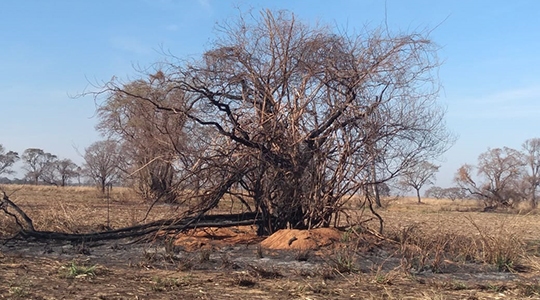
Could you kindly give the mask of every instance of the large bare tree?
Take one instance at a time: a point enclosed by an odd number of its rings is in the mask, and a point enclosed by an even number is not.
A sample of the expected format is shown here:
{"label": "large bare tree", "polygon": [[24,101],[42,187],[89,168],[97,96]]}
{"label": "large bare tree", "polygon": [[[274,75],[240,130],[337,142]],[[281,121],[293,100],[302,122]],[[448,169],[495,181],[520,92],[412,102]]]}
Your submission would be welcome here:
{"label": "large bare tree", "polygon": [[505,147],[499,148],[489,149],[478,157],[478,166],[464,165],[459,168],[455,176],[455,180],[458,185],[466,190],[471,194],[483,200],[486,207],[511,206],[520,201],[525,197],[523,192],[524,172],[524,165],[522,153],[512,148]]}
{"label": "large bare tree", "polygon": [[149,102],[140,101],[140,98],[149,99],[161,105],[170,105],[183,99],[177,92],[170,91],[171,83],[165,80],[163,72],[158,72],[145,79],[136,80],[125,85],[122,92],[111,93],[105,102],[101,104],[98,110],[100,122],[97,128],[104,134],[121,140],[123,144],[123,155],[128,161],[129,167],[126,171],[135,188],[147,199],[155,201],[175,202],[177,194],[175,190],[176,184],[175,180],[176,176],[175,161],[179,159],[178,153],[184,153],[184,146],[186,139],[183,126],[185,117],[180,114],[158,109]]}
{"label": "large bare tree", "polygon": [[[129,84],[116,80],[110,81],[100,93],[128,98],[142,107],[150,103],[153,110],[181,115],[183,130],[190,139],[188,148],[176,149],[178,159],[174,161],[181,171],[182,182],[191,188],[183,190],[198,204],[192,211],[205,212],[216,206],[225,194],[243,203],[246,208],[261,213],[264,223],[259,233],[269,233],[285,227],[302,228],[329,226],[343,204],[368,186],[394,178],[416,161],[433,159],[446,151],[452,140],[444,125],[444,111],[437,103],[438,84],[434,76],[438,65],[435,46],[422,34],[392,34],[379,30],[355,34],[338,33],[325,26],[312,26],[298,21],[292,13],[264,11],[260,17],[250,15],[221,26],[221,34],[200,60],[190,61],[171,58],[159,66],[164,88],[159,99],[147,94],[133,92]],[[158,101],[172,94],[171,101]]]}
{"label": "large bare tree", "polygon": [[533,138],[524,142],[522,146],[525,163],[527,171],[526,176],[526,180],[528,184],[528,192],[530,199],[531,207],[536,208],[537,206],[537,191],[540,184],[540,138]]}
{"label": "large bare tree", "polygon": [[52,185],[61,186],[65,186],[69,183],[72,178],[79,176],[78,171],[77,172],[78,166],[70,159],[56,159],[49,162],[47,166],[45,167],[41,177],[44,182]]}
{"label": "large bare tree", "polygon": [[3,174],[10,174],[13,172],[11,168],[15,162],[19,159],[19,156],[17,152],[11,151],[7,151],[6,153],[6,150],[3,145],[0,144],[0,175]]}
{"label": "large bare tree", "polygon": [[433,184],[435,179],[435,175],[438,171],[440,166],[435,165],[427,161],[422,161],[412,165],[410,168],[403,171],[400,177],[399,181],[400,185],[406,188],[411,188],[415,190],[418,202],[421,203],[421,199],[420,192],[421,188],[426,185]]}
{"label": "large bare tree", "polygon": [[57,161],[57,156],[50,153],[46,152],[42,149],[36,148],[29,148],[24,151],[22,155],[22,159],[24,163],[23,167],[27,172],[25,176],[35,184],[38,184],[45,174],[49,171],[52,166],[53,162]]}
{"label": "large bare tree", "polygon": [[95,142],[85,149],[84,160],[85,160],[84,167],[84,171],[88,177],[90,177],[97,185],[103,194],[106,192],[107,186],[117,182],[120,178],[121,172],[120,168],[123,162],[123,160],[120,147],[116,141],[112,140],[104,140]]}

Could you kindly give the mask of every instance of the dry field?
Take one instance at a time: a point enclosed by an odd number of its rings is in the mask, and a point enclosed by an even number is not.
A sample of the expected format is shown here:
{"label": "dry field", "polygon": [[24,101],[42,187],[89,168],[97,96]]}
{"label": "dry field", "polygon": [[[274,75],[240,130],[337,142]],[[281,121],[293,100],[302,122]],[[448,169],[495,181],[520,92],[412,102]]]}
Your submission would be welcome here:
{"label": "dry field", "polygon": [[[343,229],[303,232],[289,230],[279,232],[265,240],[256,236],[252,227],[195,230],[175,236],[160,234],[143,241],[124,240],[78,244],[54,242],[42,243],[9,239],[16,230],[13,218],[0,214],[0,289],[0,299],[234,299],[238,298],[251,299],[540,299],[540,216],[538,212],[525,209],[508,212],[483,213],[474,201],[424,200],[424,204],[416,204],[414,199],[401,198],[388,201],[378,212],[384,219],[384,235],[376,234],[377,223],[367,211],[352,208],[341,218]],[[127,189],[115,189],[107,200],[94,189],[78,187],[65,188],[5,185],[2,189],[33,219],[36,229],[78,233],[104,230],[139,224],[145,216],[148,206]],[[145,221],[169,218],[179,214],[179,209],[168,205],[159,205],[150,212]],[[221,212],[228,211],[231,205],[223,205]]]}

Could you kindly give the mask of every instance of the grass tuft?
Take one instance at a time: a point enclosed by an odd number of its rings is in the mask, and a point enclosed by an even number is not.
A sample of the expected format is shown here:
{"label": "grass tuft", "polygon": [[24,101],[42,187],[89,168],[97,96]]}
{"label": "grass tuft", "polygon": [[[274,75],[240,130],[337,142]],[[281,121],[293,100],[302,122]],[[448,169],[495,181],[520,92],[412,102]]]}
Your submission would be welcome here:
{"label": "grass tuft", "polygon": [[96,269],[96,265],[90,266],[88,266],[80,265],[73,261],[69,264],[60,268],[60,273],[61,277],[73,279],[74,278],[82,278],[93,277],[97,274],[95,273]]}

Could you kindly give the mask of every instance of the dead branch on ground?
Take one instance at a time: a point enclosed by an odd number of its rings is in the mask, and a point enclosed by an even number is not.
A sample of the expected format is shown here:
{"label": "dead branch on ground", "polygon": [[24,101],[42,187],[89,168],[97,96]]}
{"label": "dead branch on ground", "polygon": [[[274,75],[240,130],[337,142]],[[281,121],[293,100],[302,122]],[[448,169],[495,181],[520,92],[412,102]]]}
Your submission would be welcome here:
{"label": "dead branch on ground", "polygon": [[207,209],[197,213],[196,215],[187,216],[179,218],[160,220],[144,224],[138,225],[107,231],[86,233],[80,234],[49,231],[41,231],[34,228],[32,219],[19,207],[13,202],[5,192],[3,192],[3,197],[0,203],[0,208],[8,215],[12,216],[20,229],[17,236],[24,239],[45,240],[54,240],[76,242],[82,242],[119,239],[139,237],[161,231],[172,231],[177,232],[184,231],[189,229],[211,227],[217,228],[250,225],[255,225],[260,221],[256,213],[224,214],[206,215]]}

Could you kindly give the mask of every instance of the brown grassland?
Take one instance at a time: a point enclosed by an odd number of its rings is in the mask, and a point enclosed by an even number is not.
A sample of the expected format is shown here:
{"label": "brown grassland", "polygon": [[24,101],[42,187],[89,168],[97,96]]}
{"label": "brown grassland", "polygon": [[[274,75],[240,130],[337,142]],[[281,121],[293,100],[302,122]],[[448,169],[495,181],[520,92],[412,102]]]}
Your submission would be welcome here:
{"label": "brown grassland", "polygon": [[[262,238],[255,236],[253,227],[193,230],[176,235],[158,233],[145,239],[98,242],[83,244],[23,241],[10,238],[18,231],[13,218],[1,213],[0,221],[0,299],[313,299],[540,299],[540,214],[525,207],[511,211],[483,212],[476,201],[424,199],[424,204],[416,204],[414,198],[387,199],[384,208],[376,210],[385,219],[383,235],[377,233],[378,223],[367,210],[352,203],[341,217],[339,239],[330,239],[332,243],[314,243],[315,247],[292,247],[300,237],[281,233],[290,249],[261,245]],[[101,196],[96,189],[87,187],[58,187],[5,185],[2,189],[33,219],[36,229],[76,233],[99,231],[140,224],[149,207],[128,189],[115,188],[108,199]],[[171,218],[179,214],[179,209],[169,205],[158,205],[152,209],[145,221]],[[236,204],[231,203],[218,207],[221,213],[234,210]]]}

